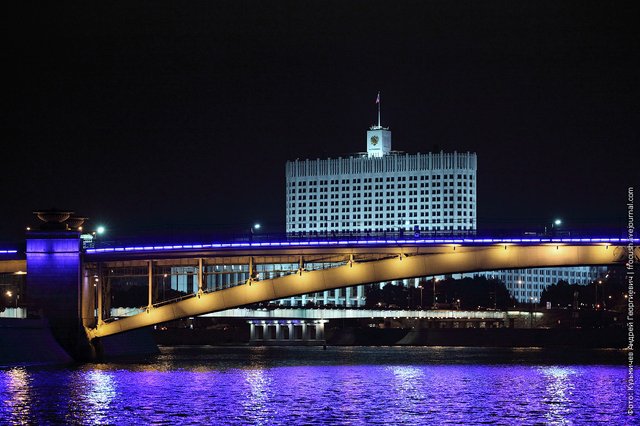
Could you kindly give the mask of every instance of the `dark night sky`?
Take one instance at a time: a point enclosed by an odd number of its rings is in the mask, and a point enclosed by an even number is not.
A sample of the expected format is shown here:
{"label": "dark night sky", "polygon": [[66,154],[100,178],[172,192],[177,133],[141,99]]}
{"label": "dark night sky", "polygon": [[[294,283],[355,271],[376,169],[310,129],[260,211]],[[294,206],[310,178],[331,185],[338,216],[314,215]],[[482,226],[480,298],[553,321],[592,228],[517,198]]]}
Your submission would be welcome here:
{"label": "dark night sky", "polygon": [[559,215],[571,226],[623,225],[627,186],[640,184],[638,137],[638,11],[619,1],[542,2],[416,1],[265,2],[83,3],[67,7],[52,5],[9,9],[5,17],[8,29],[4,56],[6,105],[3,124],[0,240],[20,238],[25,225],[33,223],[30,211],[53,206],[72,209],[120,234],[142,229],[247,228],[254,220],[266,224],[269,231],[284,229],[284,166],[286,159],[335,157],[365,149],[365,130],[376,120],[375,95],[382,90],[383,124],[392,127],[394,149],[411,152],[474,150],[479,156],[479,227],[500,227],[504,224],[540,225]]}

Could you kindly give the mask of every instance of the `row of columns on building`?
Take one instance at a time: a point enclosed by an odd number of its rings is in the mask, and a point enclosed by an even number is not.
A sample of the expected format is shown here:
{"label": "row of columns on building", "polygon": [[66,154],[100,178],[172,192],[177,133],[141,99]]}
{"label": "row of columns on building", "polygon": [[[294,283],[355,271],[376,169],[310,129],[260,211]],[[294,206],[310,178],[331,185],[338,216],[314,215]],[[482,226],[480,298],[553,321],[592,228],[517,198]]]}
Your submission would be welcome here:
{"label": "row of columns on building", "polygon": [[278,342],[279,343],[288,342],[293,344],[298,343],[310,343],[322,344],[325,340],[325,334],[324,330],[327,320],[249,320],[250,330],[250,343]]}

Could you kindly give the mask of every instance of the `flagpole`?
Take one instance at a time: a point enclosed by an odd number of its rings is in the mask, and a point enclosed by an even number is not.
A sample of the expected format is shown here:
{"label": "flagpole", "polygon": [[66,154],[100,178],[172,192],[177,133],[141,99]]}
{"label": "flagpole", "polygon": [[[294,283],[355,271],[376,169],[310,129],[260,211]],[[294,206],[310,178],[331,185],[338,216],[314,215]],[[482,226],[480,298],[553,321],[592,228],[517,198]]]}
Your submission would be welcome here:
{"label": "flagpole", "polygon": [[378,127],[379,129],[381,126],[381,122],[380,113],[381,105],[380,92],[378,92]]}

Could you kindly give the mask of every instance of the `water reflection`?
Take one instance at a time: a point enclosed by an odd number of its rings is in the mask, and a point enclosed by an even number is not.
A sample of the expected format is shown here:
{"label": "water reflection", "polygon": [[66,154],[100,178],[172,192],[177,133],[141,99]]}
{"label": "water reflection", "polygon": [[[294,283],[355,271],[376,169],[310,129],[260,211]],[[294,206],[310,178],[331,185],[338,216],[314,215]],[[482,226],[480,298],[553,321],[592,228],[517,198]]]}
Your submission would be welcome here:
{"label": "water reflection", "polygon": [[89,416],[89,422],[100,424],[108,423],[108,418],[112,402],[116,396],[116,385],[113,377],[113,373],[109,372],[105,372],[98,370],[94,370],[86,373],[86,381],[87,385],[85,402]]}
{"label": "water reflection", "polygon": [[397,420],[404,424],[408,424],[422,413],[427,401],[426,400],[424,381],[425,368],[410,366],[394,366],[386,368],[392,375],[390,384],[396,397],[391,402],[397,414]]}
{"label": "water reflection", "polygon": [[[550,365],[513,363],[513,352],[494,352],[493,364],[486,362],[488,349],[480,362],[472,362],[477,352],[468,349],[400,348],[329,348],[325,351],[314,348],[198,348],[176,349],[165,349],[158,358],[140,363],[83,365],[76,368],[40,368],[0,370],[1,424],[287,424],[474,424],[482,422],[505,424],[579,424],[603,422],[622,424],[626,419],[624,412],[626,370],[623,365]],[[517,357],[528,357],[526,351]],[[536,359],[541,359],[541,353],[535,353]]]}
{"label": "water reflection", "polygon": [[0,419],[4,419],[11,424],[28,424],[31,418],[31,399],[30,379],[28,371],[24,368],[13,368],[7,371],[0,372],[1,381],[0,386],[2,386],[1,392],[3,403],[2,411]]}
{"label": "water reflection", "polygon": [[546,379],[546,394],[543,401],[547,407],[547,411],[545,415],[546,419],[554,424],[569,424],[572,422],[567,417],[571,403],[570,397],[573,390],[573,385],[571,377],[576,372],[570,368],[552,366],[550,367],[544,367],[540,368],[541,373]]}
{"label": "water reflection", "polygon": [[261,369],[252,369],[240,371],[247,387],[248,392],[241,397],[240,403],[243,408],[243,413],[242,420],[252,423],[262,424],[266,423],[273,418],[274,412],[277,407],[276,403],[269,403],[273,400],[272,375]]}

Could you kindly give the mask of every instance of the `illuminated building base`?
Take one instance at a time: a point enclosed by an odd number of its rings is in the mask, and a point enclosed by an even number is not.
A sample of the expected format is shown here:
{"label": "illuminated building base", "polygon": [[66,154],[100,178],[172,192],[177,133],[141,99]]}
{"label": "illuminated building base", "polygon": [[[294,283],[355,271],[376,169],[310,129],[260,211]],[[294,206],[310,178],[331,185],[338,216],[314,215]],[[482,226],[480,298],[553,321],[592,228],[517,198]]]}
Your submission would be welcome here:
{"label": "illuminated building base", "polygon": [[324,320],[250,320],[250,344],[255,345],[281,346],[298,345],[325,345],[324,324],[328,321]]}

